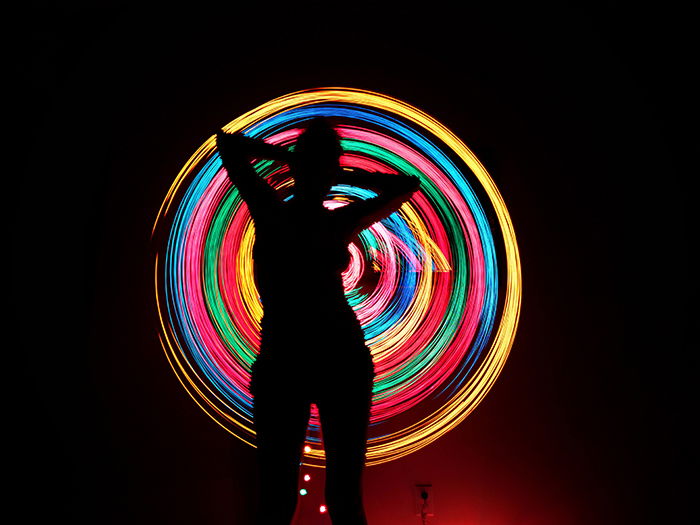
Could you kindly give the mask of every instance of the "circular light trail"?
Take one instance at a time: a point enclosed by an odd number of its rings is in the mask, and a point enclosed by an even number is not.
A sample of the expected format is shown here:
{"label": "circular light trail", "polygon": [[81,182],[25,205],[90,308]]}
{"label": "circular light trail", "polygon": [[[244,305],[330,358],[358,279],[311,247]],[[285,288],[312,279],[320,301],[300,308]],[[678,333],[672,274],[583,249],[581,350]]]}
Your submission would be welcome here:
{"label": "circular light trail", "polygon": [[[466,145],[436,120],[404,102],[378,93],[349,88],[324,88],[292,93],[265,103],[227,124],[223,129],[290,147],[311,117],[329,117],[335,123],[344,152],[340,160],[344,169],[413,174],[421,179],[421,189],[394,214],[363,231],[349,247],[350,263],[343,275],[346,296],[361,323],[376,370],[366,463],[370,466],[402,457],[436,440],[465,419],[491,388],[507,359],[517,327],[521,298],[521,275],[518,248],[511,220],[502,198],[486,170]],[[212,135],[192,156],[175,179],[162,204],[153,229],[156,242],[155,286],[162,347],[180,382],[195,401],[213,420],[242,441],[255,446],[251,396],[248,389],[251,367],[259,350],[262,309],[253,278],[254,227],[246,206],[224,170]],[[254,164],[260,175],[288,198],[294,190],[286,166],[261,159]],[[312,409],[303,463],[313,466],[325,465],[318,413]],[[374,195],[370,190],[340,184],[334,187],[326,206],[332,208]],[[309,339],[314,337],[313,319],[309,319]]]}

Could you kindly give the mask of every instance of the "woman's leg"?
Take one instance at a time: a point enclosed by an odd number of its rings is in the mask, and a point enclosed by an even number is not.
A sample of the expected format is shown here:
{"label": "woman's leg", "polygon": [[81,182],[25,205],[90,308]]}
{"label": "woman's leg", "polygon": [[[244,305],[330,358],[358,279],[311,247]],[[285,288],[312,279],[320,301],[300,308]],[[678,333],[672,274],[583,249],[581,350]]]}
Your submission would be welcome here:
{"label": "woman's leg", "polygon": [[317,403],[322,427],[323,440],[326,457],[326,502],[333,525],[366,525],[362,496],[362,475],[365,463],[366,443],[371,402],[373,371],[360,365],[356,370],[343,370],[342,379],[325,388],[323,394]]}
{"label": "woman's leg", "polygon": [[257,523],[261,525],[289,525],[293,517],[297,502],[297,492],[299,464],[310,412],[310,403],[302,393],[293,389],[285,379],[286,370],[272,370],[262,368],[254,371],[254,421],[256,433],[256,442],[260,476],[260,490]]}

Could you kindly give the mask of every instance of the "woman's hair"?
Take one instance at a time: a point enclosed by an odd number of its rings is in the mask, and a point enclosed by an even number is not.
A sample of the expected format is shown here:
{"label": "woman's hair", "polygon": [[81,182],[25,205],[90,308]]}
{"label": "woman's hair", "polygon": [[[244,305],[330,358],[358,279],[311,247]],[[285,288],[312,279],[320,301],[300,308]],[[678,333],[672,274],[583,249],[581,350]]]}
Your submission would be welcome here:
{"label": "woman's hair", "polygon": [[296,140],[295,148],[295,152],[305,155],[309,155],[314,157],[335,158],[339,157],[343,152],[337,133],[330,122],[324,118],[313,118],[308,124],[306,128]]}

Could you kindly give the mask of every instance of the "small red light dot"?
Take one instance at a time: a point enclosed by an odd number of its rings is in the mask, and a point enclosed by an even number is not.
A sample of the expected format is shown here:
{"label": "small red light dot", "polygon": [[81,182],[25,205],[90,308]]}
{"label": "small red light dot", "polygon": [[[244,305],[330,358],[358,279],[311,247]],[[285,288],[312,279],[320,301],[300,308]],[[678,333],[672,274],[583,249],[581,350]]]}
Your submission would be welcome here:
{"label": "small red light dot", "polygon": [[309,482],[311,478],[309,474],[305,474],[307,475],[304,475],[303,480]]}
{"label": "small red light dot", "polygon": [[327,511],[327,507],[325,505],[321,505],[319,508],[320,513],[325,513]]}

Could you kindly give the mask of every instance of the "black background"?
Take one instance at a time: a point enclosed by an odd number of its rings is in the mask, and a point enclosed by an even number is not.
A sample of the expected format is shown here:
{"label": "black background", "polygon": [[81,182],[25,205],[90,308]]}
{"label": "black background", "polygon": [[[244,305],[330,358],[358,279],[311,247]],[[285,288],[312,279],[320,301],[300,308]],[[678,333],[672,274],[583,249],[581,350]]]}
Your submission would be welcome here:
{"label": "black background", "polygon": [[[417,106],[453,130],[485,164],[504,197],[516,228],[523,264],[523,310],[513,353],[491,394],[460,428],[421,453],[440,463],[483,452],[484,463],[469,472],[484,491],[500,486],[499,498],[483,498],[485,523],[493,506],[522,506],[520,523],[529,523],[527,510],[559,500],[562,515],[551,523],[669,523],[690,517],[689,430],[691,390],[690,301],[697,287],[690,275],[689,176],[681,161],[691,146],[684,127],[689,110],[687,13],[629,7],[616,2],[572,6],[465,4],[461,9],[365,3],[237,6],[195,2],[186,8],[144,9],[37,6],[22,16],[17,50],[25,85],[19,107],[29,146],[12,200],[13,265],[12,286],[18,290],[9,332],[18,331],[19,366],[5,372],[15,380],[10,404],[19,406],[20,466],[16,479],[26,520],[67,517],[75,523],[246,523],[254,469],[251,451],[234,441],[205,417],[174,379],[158,343],[152,294],[151,226],[170,182],[191,153],[223,123],[279,95],[310,87],[345,86],[379,91]],[[227,478],[218,497],[195,491],[197,478]],[[519,474],[531,480],[527,498],[501,480]],[[373,477],[390,489],[400,479],[388,468]]]}

